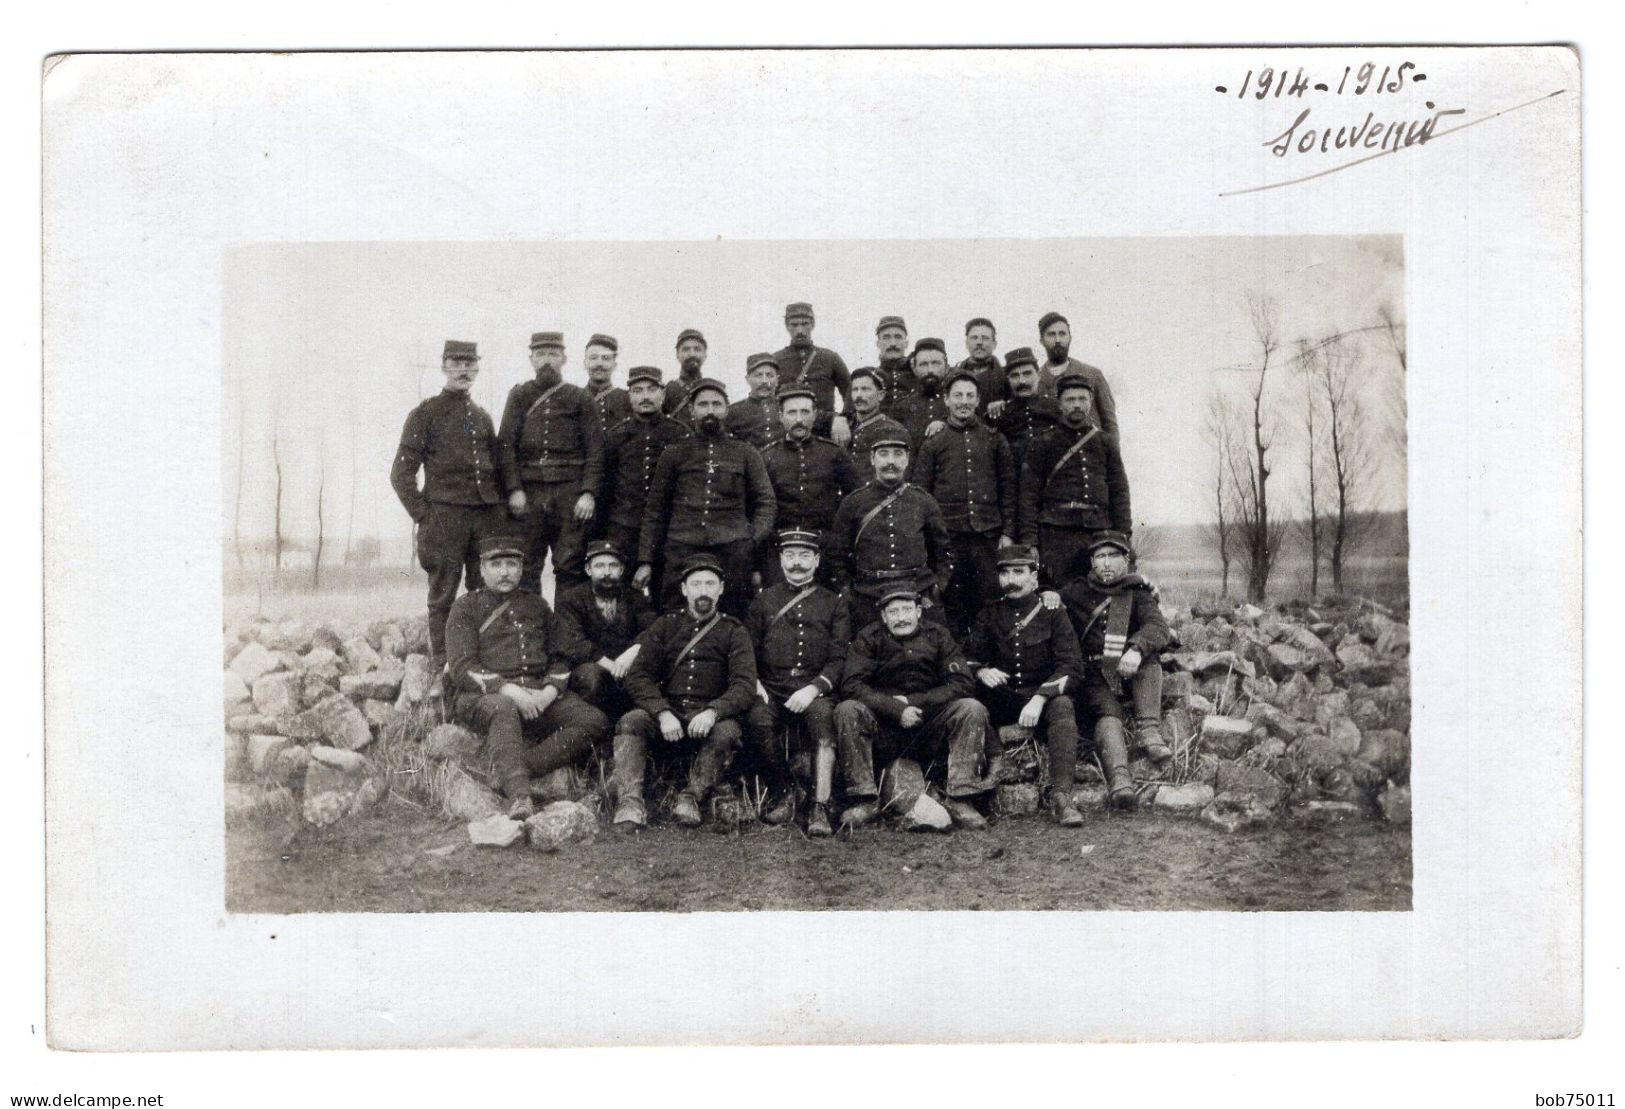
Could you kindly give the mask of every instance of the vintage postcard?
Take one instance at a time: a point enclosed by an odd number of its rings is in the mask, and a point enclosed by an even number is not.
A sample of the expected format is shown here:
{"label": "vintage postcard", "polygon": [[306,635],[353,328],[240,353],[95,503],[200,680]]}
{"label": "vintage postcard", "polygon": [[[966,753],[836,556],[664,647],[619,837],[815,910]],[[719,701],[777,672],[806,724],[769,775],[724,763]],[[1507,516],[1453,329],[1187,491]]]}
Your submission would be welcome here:
{"label": "vintage postcard", "polygon": [[1580,63],[1563,47],[637,51],[61,56],[44,75],[49,1033],[59,1048],[116,1049],[626,1044],[1561,1037],[1580,1028]]}

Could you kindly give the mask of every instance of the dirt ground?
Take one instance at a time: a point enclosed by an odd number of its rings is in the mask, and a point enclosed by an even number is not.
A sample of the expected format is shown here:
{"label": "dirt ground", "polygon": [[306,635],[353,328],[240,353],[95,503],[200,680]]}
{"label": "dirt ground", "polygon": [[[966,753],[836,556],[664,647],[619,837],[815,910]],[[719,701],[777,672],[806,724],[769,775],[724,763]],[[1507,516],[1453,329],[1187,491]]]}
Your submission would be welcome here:
{"label": "dirt ground", "polygon": [[1004,818],[982,832],[904,833],[878,828],[816,841],[795,829],[751,825],[734,835],[657,825],[635,836],[622,836],[606,828],[594,843],[547,855],[521,846],[500,850],[470,846],[463,825],[430,818],[387,800],[374,814],[323,832],[307,828],[290,839],[285,825],[228,829],[226,900],[229,912],[335,912],[866,910],[1409,910],[1412,880],[1409,831],[1366,819],[1315,827],[1285,817],[1267,829],[1229,835],[1192,818],[1146,813],[1111,818],[1098,814],[1082,829],[1062,830],[1042,818]]}

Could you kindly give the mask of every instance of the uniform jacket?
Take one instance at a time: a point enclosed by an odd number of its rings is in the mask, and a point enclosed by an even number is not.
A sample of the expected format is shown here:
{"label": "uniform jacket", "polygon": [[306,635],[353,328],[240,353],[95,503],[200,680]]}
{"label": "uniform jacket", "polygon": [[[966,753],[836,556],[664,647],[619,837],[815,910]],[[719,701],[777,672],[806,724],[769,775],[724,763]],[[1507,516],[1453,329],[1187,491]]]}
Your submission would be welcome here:
{"label": "uniform jacket", "polygon": [[773,487],[776,501],[776,529],[799,527],[827,533],[842,499],[864,484],[852,457],[829,439],[814,436],[799,444],[786,437],[776,440],[762,449],[761,456]]}
{"label": "uniform jacket", "polygon": [[965,649],[973,673],[987,666],[1009,674],[1008,689],[1023,695],[1041,694],[1047,698],[1074,692],[1084,673],[1083,656],[1067,608],[1045,609],[1037,592],[1020,599],[1003,598],[981,609],[966,638]]}
{"label": "uniform jacket", "polygon": [[682,374],[665,384],[665,398],[663,404],[663,410],[666,414],[678,419],[687,427],[692,428],[688,405],[691,390],[704,377],[702,369],[690,377]]}
{"label": "uniform jacket", "polygon": [[1116,436],[1119,432],[1115,400],[1103,371],[1094,366],[1069,357],[1064,367],[1057,373],[1047,365],[1040,366],[1041,390],[1052,398],[1056,397],[1055,384],[1064,374],[1081,374],[1090,381],[1095,396],[1095,421],[1105,430]]}
{"label": "uniform jacket", "polygon": [[[668,416],[658,413],[649,418],[634,416],[620,422],[609,431],[604,442],[602,476],[598,496],[598,515],[610,524],[636,531],[641,527],[649,488],[659,459],[665,448],[691,434],[687,426]],[[626,551],[627,558],[635,556],[636,551]]]}
{"label": "uniform jacket", "polygon": [[589,581],[568,588],[559,595],[556,618],[560,649],[572,665],[594,662],[601,658],[617,658],[656,620],[656,610],[643,593],[622,584],[613,618],[606,617],[598,604]]}
{"label": "uniform jacket", "polygon": [[872,475],[871,449],[873,441],[883,433],[890,435],[900,435],[912,442],[907,430],[901,423],[880,409],[863,420],[855,420],[851,425],[851,436],[848,449],[860,474],[867,476]]}
{"label": "uniform jacket", "polygon": [[1016,534],[1018,474],[1009,444],[1001,434],[975,419],[961,428],[948,421],[938,434],[922,442],[912,467],[913,481],[938,501],[950,532],[991,536]]}
{"label": "uniform jacket", "polygon": [[838,354],[826,348],[813,346],[804,349],[790,345],[776,352],[775,357],[779,367],[780,384],[804,383],[815,392],[815,405],[822,418],[816,429],[819,434],[829,434],[829,414],[834,412],[834,401],[837,393],[842,397],[845,410],[850,411],[850,378],[847,366]]}
{"label": "uniform jacket", "polygon": [[1107,626],[1108,613],[1103,611],[1091,622],[1091,618],[1102,603],[1113,597],[1127,594],[1132,597],[1132,612],[1128,625],[1128,647],[1137,648],[1147,658],[1160,652],[1170,641],[1169,628],[1149,584],[1137,574],[1129,574],[1109,586],[1099,583],[1092,571],[1068,585],[1061,593],[1064,604],[1078,633],[1079,642],[1086,661],[1092,664],[1102,656]]}
{"label": "uniform jacket", "polygon": [[[921,591],[935,586],[946,589],[951,571],[951,552],[947,529],[940,506],[928,492],[906,482],[901,487],[901,495],[891,500],[894,491],[873,481],[844,499],[832,524],[829,551],[833,580],[871,597],[900,585],[910,585]],[[888,504],[863,524],[870,511],[889,500]]]}
{"label": "uniform jacket", "polygon": [[877,366],[885,386],[885,398],[882,406],[889,414],[899,402],[918,393],[918,381],[908,357],[904,357],[892,363],[883,361]]}
{"label": "uniform jacket", "polygon": [[920,391],[897,400],[888,410],[888,414],[903,425],[907,431],[911,442],[917,448],[922,447],[925,441],[925,433],[931,423],[939,421],[946,422],[948,415],[946,400],[940,391],[936,396],[928,398]]}
{"label": "uniform jacket", "polygon": [[756,647],[758,678],[771,695],[783,699],[810,683],[816,683],[825,695],[834,693],[839,687],[851,635],[849,608],[845,597],[816,583],[809,595],[774,618],[801,590],[784,581],[767,588],[752,601],[744,625]]}
{"label": "uniform jacket", "polygon": [[[922,621],[914,635],[899,641],[878,621],[859,631],[847,656],[842,682],[842,697],[862,702],[880,719],[897,725],[906,706],[918,707],[928,716],[951,701],[972,695],[973,685],[968,663],[951,633],[941,625]],[[896,699],[897,694],[906,697],[906,705]]]}
{"label": "uniform jacket", "polygon": [[[511,454],[506,452],[496,434],[490,415],[463,393],[445,390],[417,405],[407,417],[391,472],[391,485],[413,520],[422,521],[431,502],[465,505],[488,505],[501,503],[507,495],[520,487]],[[420,467],[425,473],[424,489],[418,491],[417,475]]]}
{"label": "uniform jacket", "polygon": [[784,435],[777,399],[771,396],[766,398],[747,397],[730,405],[725,415],[724,426],[726,433],[757,448],[761,448]]}
{"label": "uniform jacket", "polygon": [[980,365],[974,364],[967,358],[954,365],[950,374],[968,369],[975,375],[980,393],[979,411],[985,412],[988,403],[1008,400],[1006,375],[1001,361],[995,354],[988,362]]}
{"label": "uniform jacket", "polygon": [[629,395],[626,389],[612,386],[595,393],[590,383],[584,390],[594,404],[598,417],[600,429],[605,430],[612,428],[622,420],[632,417],[632,412]]}
{"label": "uniform jacket", "polygon": [[753,647],[743,625],[731,616],[714,613],[716,624],[679,663],[676,658],[706,621],[696,620],[685,610],[663,615],[639,636],[640,650],[624,681],[625,688],[635,705],[654,716],[669,710],[678,715],[712,709],[721,720],[743,715],[751,706],[757,680]]}
{"label": "uniform jacket", "polygon": [[1060,425],[1060,412],[1057,402],[1040,394],[1029,398],[1009,397],[997,420],[991,421],[992,425],[1004,435],[1010,444],[1019,474],[1027,449],[1040,434]]}
{"label": "uniform jacket", "polygon": [[445,635],[449,679],[454,690],[472,693],[495,693],[507,682],[535,689],[552,683],[563,694],[570,669],[560,647],[555,615],[540,595],[521,589],[503,596],[484,588],[459,596],[448,615]]}
{"label": "uniform jacket", "polygon": [[583,387],[561,382],[551,391],[533,378],[511,389],[502,418],[500,437],[517,462],[520,476],[526,482],[570,482],[578,484],[581,493],[596,493],[601,480],[603,437],[596,406]]}
{"label": "uniform jacket", "polygon": [[[1019,542],[1037,544],[1039,524],[1080,529],[1114,529],[1129,535],[1133,529],[1128,482],[1114,434],[1086,427],[1077,431],[1062,425],[1044,433],[1030,446],[1025,459],[1020,482]],[[1094,431],[1085,446],[1067,456],[1075,442]]]}
{"label": "uniform jacket", "polygon": [[760,545],[773,531],[777,504],[763,461],[755,449],[724,434],[706,436],[697,432],[667,447],[657,463],[648,493],[639,539],[639,563],[652,563],[663,544],[672,540],[693,546],[716,546],[748,539]]}

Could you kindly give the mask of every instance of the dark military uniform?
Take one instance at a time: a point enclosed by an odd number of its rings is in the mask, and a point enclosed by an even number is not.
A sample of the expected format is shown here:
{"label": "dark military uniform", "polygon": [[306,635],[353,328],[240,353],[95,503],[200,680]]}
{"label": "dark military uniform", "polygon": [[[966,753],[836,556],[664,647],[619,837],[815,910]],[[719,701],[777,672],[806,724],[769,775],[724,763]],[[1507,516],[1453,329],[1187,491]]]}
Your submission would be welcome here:
{"label": "dark military uniform", "polygon": [[590,703],[617,719],[631,704],[620,682],[598,663],[601,658],[616,659],[654,622],[657,613],[643,593],[623,583],[614,596],[598,598],[590,581],[569,588],[558,596],[557,623],[560,651],[571,666],[570,686]]}
{"label": "dark military uniform", "polygon": [[[906,482],[892,490],[873,482],[849,495],[837,510],[828,547],[834,584],[847,588],[855,628],[862,628],[879,618],[879,601],[886,592],[901,586],[912,587],[924,597],[935,595],[947,587],[953,557],[941,507],[930,494]],[[932,604],[927,617],[945,624],[940,605]]]}
{"label": "dark military uniform", "polygon": [[949,375],[964,371],[972,373],[976,379],[980,397],[978,413],[985,413],[989,403],[1008,400],[1008,394],[1005,370],[999,358],[995,355],[983,362],[976,362],[967,357],[952,367]]}
{"label": "dark military uniform", "polygon": [[914,483],[939,501],[953,548],[953,572],[944,596],[953,630],[962,635],[981,608],[997,596],[997,571],[994,563],[1000,538],[1016,535],[1017,475],[1011,449],[1003,436],[974,419],[961,428],[947,420],[942,431],[921,443],[912,467]]}
{"label": "dark military uniform", "polygon": [[946,422],[948,413],[944,392],[939,383],[938,392],[928,397],[923,390],[902,398],[888,408],[888,414],[904,426],[917,452],[926,440],[926,431],[933,422]]}
{"label": "dark military uniform", "polygon": [[708,437],[698,431],[669,447],[658,460],[649,490],[639,539],[638,562],[653,565],[658,555],[665,560],[661,597],[668,608],[680,602],[678,569],[703,553],[719,559],[726,588],[720,603],[725,611],[742,615],[748,606],[755,548],[773,532],[776,500],[763,461],[755,449],[722,433]]}
{"label": "dark military uniform", "polygon": [[1151,586],[1137,574],[1129,574],[1108,586],[1098,581],[1092,571],[1070,582],[1060,593],[1077,631],[1086,666],[1081,707],[1092,717],[1122,718],[1123,682],[1116,668],[1119,659],[1130,647],[1140,651],[1143,663],[1131,682],[1136,719],[1142,730],[1160,721],[1162,676],[1159,654],[1171,641],[1170,631]]}
{"label": "dark military uniform", "polygon": [[1079,738],[1074,699],[1081,686],[1084,664],[1073,626],[1065,608],[1045,609],[1042,598],[1036,593],[1023,598],[1004,597],[981,609],[964,644],[973,674],[986,667],[1006,672],[1009,681],[995,689],[979,685],[978,694],[988,707],[994,727],[1016,723],[1025,706],[1035,695],[1047,698],[1040,721],[1047,739],[1051,787],[1062,795],[1070,794],[1074,781]]}
{"label": "dark military uniform", "polygon": [[853,422],[851,426],[851,437],[848,447],[849,452],[861,474],[872,474],[871,452],[874,441],[879,437],[901,435],[913,442],[906,429],[901,423],[881,410],[877,411],[860,421]]}
{"label": "dark military uniform", "polygon": [[[498,439],[490,415],[465,393],[448,389],[420,403],[407,417],[391,472],[392,488],[416,524],[416,556],[429,577],[428,614],[431,652],[438,662],[444,660],[446,620],[457,594],[459,578],[465,577],[469,591],[480,588],[478,540],[501,528],[506,519],[505,498],[520,487],[512,456]],[[418,470],[424,471],[424,488],[417,489]]]}
{"label": "dark military uniform", "polygon": [[881,376],[885,392],[882,409],[894,415],[895,406],[919,392],[919,381],[915,374],[910,360],[906,356],[894,360],[882,359],[876,367]]}
{"label": "dark military uniform", "polygon": [[704,379],[700,370],[690,374],[682,370],[678,377],[665,384],[665,398],[663,404],[663,412],[682,423],[684,427],[691,430],[692,426],[688,404],[693,389]]}
{"label": "dark military uniform", "polygon": [[[741,722],[755,696],[757,676],[752,643],[740,621],[718,612],[700,621],[685,611],[664,614],[639,637],[640,651],[626,677],[625,686],[636,707],[619,719],[614,740],[613,784],[619,800],[642,799],[646,761],[650,750],[692,758],[685,789],[698,804],[724,773],[743,739]],[[675,745],[664,741],[658,722],[661,712],[671,711],[684,726],[684,738]],[[693,718],[708,709],[716,711],[717,722],[700,741],[688,737],[686,727]]]}
{"label": "dark military uniform", "polygon": [[814,391],[817,416],[814,428],[816,435],[829,436],[835,410],[834,401],[838,393],[843,400],[844,411],[850,412],[850,378],[847,366],[838,354],[831,350],[813,345],[803,348],[792,344],[776,352],[774,357],[778,364],[780,385],[805,384]]}
{"label": "dark military uniform", "polygon": [[582,557],[585,539],[585,524],[575,518],[576,502],[583,493],[596,495],[602,478],[603,437],[594,402],[581,387],[559,381],[547,385],[534,378],[515,386],[510,392],[501,423],[501,439],[516,458],[527,501],[525,524],[526,554],[521,586],[539,592],[543,562],[551,548],[556,589],[583,581]]}
{"label": "dark military uniform", "polygon": [[[519,588],[505,596],[483,588],[460,597],[453,606],[446,627],[449,684],[455,695],[453,714],[486,733],[486,744],[504,793],[511,798],[528,797],[529,776],[540,776],[585,758],[595,743],[608,736],[608,725],[604,714],[567,690],[568,664],[560,649],[554,614],[540,596]],[[560,695],[535,720],[524,720],[516,703],[499,692],[506,683],[537,690],[552,686]],[[545,737],[527,746],[525,738]]]}
{"label": "dark military uniform", "polygon": [[1029,448],[1022,471],[1018,520],[1019,542],[1039,547],[1048,578],[1059,585],[1084,572],[1081,555],[1095,536],[1108,529],[1128,534],[1132,529],[1129,486],[1114,434],[1091,426],[1076,430],[1062,425],[1043,433]]}
{"label": "dark military uniform", "polygon": [[1040,365],[1040,392],[1052,398],[1056,397],[1057,384],[1062,377],[1080,375],[1089,383],[1095,399],[1095,420],[1100,427],[1115,437],[1119,435],[1119,430],[1114,397],[1102,369],[1069,357],[1064,365],[1055,367],[1047,363]]}
{"label": "dark military uniform", "polygon": [[596,391],[590,382],[584,389],[593,403],[597,414],[600,429],[605,430],[613,428],[621,421],[633,415],[627,390],[619,387],[608,387]]}
{"label": "dark military uniform", "polygon": [[725,417],[724,428],[726,433],[759,449],[782,437],[784,433],[776,397],[770,395],[766,397],[750,396],[729,406]]}
{"label": "dark military uniform", "polygon": [[[777,529],[798,528],[828,534],[840,502],[864,483],[851,456],[831,440],[815,436],[801,443],[784,436],[760,452],[775,494]],[[783,580],[775,548],[768,544],[759,550],[758,560],[766,583],[772,584]]]}
{"label": "dark military uniform", "polygon": [[657,411],[648,417],[634,415],[611,428],[606,436],[603,453],[602,478],[598,493],[596,519],[601,521],[602,536],[615,545],[629,564],[636,558],[648,492],[659,459],[666,447],[687,437],[690,433],[686,425]]}
{"label": "dark military uniform", "polygon": [[1060,412],[1057,401],[1039,394],[1029,398],[1009,397],[999,415],[991,424],[1009,441],[1019,476],[1028,449],[1033,441],[1044,432],[1059,426],[1061,422]]}
{"label": "dark military uniform", "polygon": [[[951,798],[969,797],[986,790],[980,774],[988,724],[987,708],[974,699],[972,680],[967,663],[952,634],[942,626],[922,621],[914,634],[900,641],[881,623],[873,623],[858,633],[847,656],[835,719],[847,795],[860,801],[878,796],[875,774],[876,759],[885,764],[902,757],[913,758],[923,766],[947,752],[946,790]],[[912,728],[904,728],[900,720],[906,707],[920,708],[924,718]]]}

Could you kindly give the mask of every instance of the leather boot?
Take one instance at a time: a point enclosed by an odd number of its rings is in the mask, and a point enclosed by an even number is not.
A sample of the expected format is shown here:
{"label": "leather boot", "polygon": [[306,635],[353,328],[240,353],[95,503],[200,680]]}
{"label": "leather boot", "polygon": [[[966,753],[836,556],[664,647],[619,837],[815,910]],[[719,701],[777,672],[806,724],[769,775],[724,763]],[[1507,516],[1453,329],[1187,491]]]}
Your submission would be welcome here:
{"label": "leather boot", "polygon": [[796,790],[792,789],[783,793],[774,804],[768,807],[763,813],[761,818],[764,823],[775,826],[784,824],[794,818],[798,805]]}
{"label": "leather boot", "polygon": [[810,809],[807,825],[807,834],[812,837],[829,837],[832,833],[832,828],[828,816],[826,805],[815,802]]}
{"label": "leather boot", "polygon": [[1106,776],[1112,804],[1116,809],[1131,810],[1137,806],[1137,796],[1128,768],[1128,757],[1122,722],[1114,717],[1102,717],[1096,725],[1094,738],[1096,750],[1101,760]]}
{"label": "leather boot", "polygon": [[874,821],[879,811],[878,803],[871,798],[858,802],[846,809],[841,815],[840,822],[854,829],[860,828]]}
{"label": "leather boot", "polygon": [[1160,719],[1143,719],[1136,722],[1136,739],[1147,757],[1158,764],[1166,763],[1172,756],[1172,752],[1164,741]]}
{"label": "leather boot", "polygon": [[617,733],[613,738],[613,751],[610,783],[617,800],[621,802],[632,800],[642,803],[646,760],[644,742],[639,736],[627,733]]}
{"label": "leather boot", "polygon": [[828,806],[832,792],[835,752],[833,747],[818,747],[815,758],[814,802],[820,806]]}
{"label": "leather boot", "polygon": [[1057,824],[1062,827],[1079,827],[1085,823],[1084,818],[1073,802],[1069,790],[1063,792],[1058,790],[1052,792],[1050,803],[1051,812]]}
{"label": "leather boot", "polygon": [[702,817],[697,798],[690,792],[686,790],[677,794],[671,806],[671,816],[679,824],[685,827],[698,827],[702,822]]}

